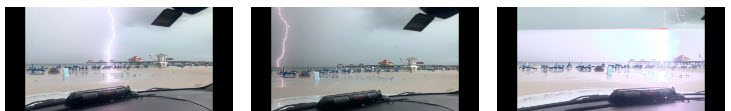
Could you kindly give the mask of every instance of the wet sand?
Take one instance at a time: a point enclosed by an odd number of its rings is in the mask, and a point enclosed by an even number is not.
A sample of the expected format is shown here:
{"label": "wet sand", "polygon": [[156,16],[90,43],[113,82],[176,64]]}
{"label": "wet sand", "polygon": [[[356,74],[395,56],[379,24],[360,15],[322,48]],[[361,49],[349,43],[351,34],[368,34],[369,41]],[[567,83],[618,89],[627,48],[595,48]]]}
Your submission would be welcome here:
{"label": "wet sand", "polygon": [[25,73],[25,95],[27,96],[45,93],[53,93],[71,91],[77,91],[117,86],[130,86],[131,89],[136,90],[144,90],[157,87],[162,88],[188,88],[204,86],[213,83],[213,67],[211,66],[206,67],[202,66],[195,67],[188,67],[182,68],[178,67],[158,68],[138,68],[122,69],[79,71],[70,71],[70,77],[64,77],[63,73],[57,74],[48,74],[47,72],[41,73],[31,74]]}
{"label": "wet sand", "polygon": [[321,80],[315,80],[314,75],[309,78],[282,78],[275,71],[271,75],[271,82],[272,99],[277,99],[302,96],[325,95],[345,93],[369,90],[379,90],[385,94],[396,94],[406,92],[431,93],[442,92],[449,92],[459,90],[458,85],[459,85],[458,76],[459,72],[454,70],[448,71],[437,71],[433,72],[429,71],[420,71],[412,73],[403,71],[399,72],[381,72],[380,74],[372,73],[329,74],[321,75]]}
{"label": "wet sand", "polygon": [[574,69],[561,72],[557,72],[529,71],[518,70],[518,97],[529,95],[569,90],[588,89],[615,88],[630,88],[653,87],[674,87],[677,92],[696,92],[705,90],[704,69],[677,69],[673,70],[669,69],[637,69],[614,71],[613,73],[607,74],[607,72],[580,72]]}

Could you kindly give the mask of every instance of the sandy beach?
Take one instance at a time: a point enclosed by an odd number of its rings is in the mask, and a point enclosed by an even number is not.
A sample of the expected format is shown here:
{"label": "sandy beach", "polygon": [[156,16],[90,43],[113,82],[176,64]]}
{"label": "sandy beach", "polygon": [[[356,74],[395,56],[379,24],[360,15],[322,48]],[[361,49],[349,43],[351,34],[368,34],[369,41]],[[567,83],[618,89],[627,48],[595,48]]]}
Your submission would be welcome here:
{"label": "sandy beach", "polygon": [[204,86],[213,83],[213,67],[211,66],[206,67],[202,66],[198,66],[196,67],[188,67],[182,68],[178,67],[156,68],[144,68],[118,69],[105,70],[71,71],[69,76],[67,78],[62,74],[51,74],[45,73],[29,74],[26,71],[25,78],[25,92],[26,96],[45,93],[50,93],[70,91],[77,91],[116,86],[130,86],[131,89],[136,90],[144,90],[157,87],[162,88],[188,88]]}
{"label": "sandy beach", "polygon": [[518,97],[534,94],[562,91],[584,89],[619,88],[663,87],[674,87],[679,92],[696,92],[705,90],[704,69],[677,69],[673,70],[669,69],[636,69],[617,71],[608,74],[607,72],[579,72],[574,69],[561,72],[547,72],[545,73],[541,71],[518,71]]}
{"label": "sandy beach", "polygon": [[325,95],[345,93],[369,90],[379,90],[386,94],[396,94],[406,92],[431,93],[458,91],[459,82],[458,78],[459,72],[454,70],[450,70],[448,71],[437,71],[433,72],[429,71],[420,71],[412,73],[403,71],[399,72],[381,72],[380,74],[374,73],[361,73],[339,74],[322,74],[320,80],[315,80],[313,75],[309,78],[282,78],[276,72],[272,72],[271,82],[272,99],[277,99],[302,96]]}

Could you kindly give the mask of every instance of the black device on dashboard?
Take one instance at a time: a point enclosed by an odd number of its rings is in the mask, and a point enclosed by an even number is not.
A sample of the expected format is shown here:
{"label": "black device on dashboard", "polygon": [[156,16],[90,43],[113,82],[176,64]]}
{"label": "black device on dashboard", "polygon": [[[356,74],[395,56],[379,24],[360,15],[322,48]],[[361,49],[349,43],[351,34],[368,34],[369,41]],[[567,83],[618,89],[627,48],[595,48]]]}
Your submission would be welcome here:
{"label": "black device on dashboard", "polygon": [[318,109],[324,110],[331,109],[335,109],[340,108],[344,106],[348,106],[364,104],[369,103],[376,102],[382,99],[383,97],[380,91],[372,90],[367,90],[369,91],[364,91],[349,93],[340,94],[334,95],[330,95],[322,97],[320,101],[317,104]]}
{"label": "black device on dashboard", "polygon": [[670,101],[674,101],[680,99],[674,88],[654,87],[649,88],[639,88],[623,89],[619,89],[615,90],[610,94],[609,98],[609,102],[614,105],[624,105],[645,104],[658,103]]}
{"label": "black device on dashboard", "polygon": [[129,87],[130,86],[115,86],[117,87],[112,87],[96,89],[81,91],[74,92],[69,95],[66,99],[64,104],[70,107],[81,107],[93,104],[102,103],[108,102],[125,98],[126,97],[132,96],[132,92]]}

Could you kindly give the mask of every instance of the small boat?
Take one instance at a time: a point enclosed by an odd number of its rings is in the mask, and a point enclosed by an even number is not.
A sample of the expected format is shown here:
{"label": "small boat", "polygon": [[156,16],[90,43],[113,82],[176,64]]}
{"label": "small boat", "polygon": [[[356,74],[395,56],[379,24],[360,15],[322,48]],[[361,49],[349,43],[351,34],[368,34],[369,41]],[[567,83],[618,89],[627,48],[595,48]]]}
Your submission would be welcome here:
{"label": "small boat", "polygon": [[43,66],[40,68],[34,67],[33,65],[26,70],[32,72],[30,73],[41,72],[45,72],[45,70]]}
{"label": "small boat", "polygon": [[[289,71],[285,71],[284,69],[280,71],[279,74],[281,74],[281,77],[284,78],[295,78],[297,70],[296,72],[295,70]],[[287,76],[287,75],[291,75],[292,76]]]}
{"label": "small boat", "polygon": [[564,70],[564,66],[563,65],[559,65],[556,63],[553,67],[549,67],[549,70],[550,68],[552,72],[563,72]]}
{"label": "small boat", "polygon": [[549,67],[546,65],[542,65],[541,63],[541,68],[543,72],[548,72],[549,71]]}
{"label": "small boat", "polygon": [[643,65],[635,65],[631,68],[637,68],[642,69],[643,67]]}
{"label": "small boat", "polygon": [[584,67],[583,62],[575,68],[577,69],[577,70],[581,72],[591,72],[591,66],[589,65],[590,66],[585,66]]}
{"label": "small boat", "polygon": [[532,67],[529,65],[521,65],[523,66],[519,67],[521,70],[528,71],[537,69],[538,68]]}

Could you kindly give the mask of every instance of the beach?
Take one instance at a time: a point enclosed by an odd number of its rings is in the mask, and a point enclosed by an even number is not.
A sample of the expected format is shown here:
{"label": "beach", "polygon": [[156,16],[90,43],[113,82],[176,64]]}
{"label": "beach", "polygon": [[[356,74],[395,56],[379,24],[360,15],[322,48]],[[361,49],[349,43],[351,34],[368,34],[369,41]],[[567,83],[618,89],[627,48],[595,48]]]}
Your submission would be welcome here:
{"label": "beach", "polygon": [[195,67],[178,67],[156,68],[151,67],[147,68],[113,69],[92,70],[84,71],[70,71],[69,77],[65,77],[62,69],[60,74],[48,74],[47,72],[30,74],[26,70],[25,79],[25,95],[28,96],[46,93],[53,93],[71,91],[78,91],[117,86],[128,86],[134,90],[146,90],[152,88],[186,88],[201,87],[213,83],[213,66],[197,66]]}
{"label": "beach", "polygon": [[607,73],[607,69],[603,72],[580,72],[575,69],[559,72],[527,71],[518,70],[518,97],[552,92],[573,90],[586,89],[620,88],[664,87],[674,87],[677,92],[696,92],[705,90],[705,70],[700,68],[698,69],[672,69],[668,68],[650,69],[626,69],[617,71],[616,69],[611,73]]}
{"label": "beach", "polygon": [[272,99],[278,99],[303,96],[324,95],[328,95],[346,93],[369,90],[379,90],[384,94],[396,94],[406,92],[429,93],[446,92],[450,92],[459,90],[459,72],[455,70],[448,70],[444,71],[440,70],[434,71],[424,71],[420,70],[416,72],[411,73],[403,70],[399,72],[382,72],[378,74],[374,72],[362,73],[354,73],[344,74],[340,73],[336,74],[320,74],[321,80],[315,80],[314,74],[308,78],[281,78],[277,71],[271,73],[271,83]]}

